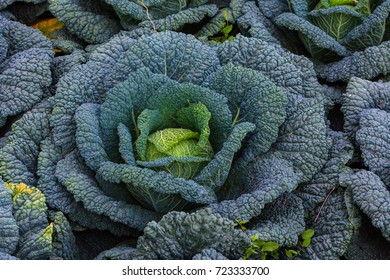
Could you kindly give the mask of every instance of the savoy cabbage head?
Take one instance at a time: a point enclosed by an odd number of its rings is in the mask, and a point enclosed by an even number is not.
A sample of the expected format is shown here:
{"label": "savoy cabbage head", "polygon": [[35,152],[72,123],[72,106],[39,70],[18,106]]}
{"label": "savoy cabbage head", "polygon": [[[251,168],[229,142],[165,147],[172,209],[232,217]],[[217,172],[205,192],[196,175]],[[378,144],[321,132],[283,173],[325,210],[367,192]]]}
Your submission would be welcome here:
{"label": "savoy cabbage head", "polygon": [[389,34],[388,27],[389,23],[390,1],[386,0],[371,1],[367,0],[335,1],[331,0],[321,1],[298,0],[282,1],[256,0],[258,1],[236,1],[241,3],[238,10],[240,17],[238,21],[243,30],[248,30],[249,35],[282,45],[290,49],[303,53],[296,38],[300,39],[309,54],[316,63],[316,73],[322,78],[331,82],[340,81],[347,81],[354,76],[366,79],[370,79],[382,74],[389,74]]}

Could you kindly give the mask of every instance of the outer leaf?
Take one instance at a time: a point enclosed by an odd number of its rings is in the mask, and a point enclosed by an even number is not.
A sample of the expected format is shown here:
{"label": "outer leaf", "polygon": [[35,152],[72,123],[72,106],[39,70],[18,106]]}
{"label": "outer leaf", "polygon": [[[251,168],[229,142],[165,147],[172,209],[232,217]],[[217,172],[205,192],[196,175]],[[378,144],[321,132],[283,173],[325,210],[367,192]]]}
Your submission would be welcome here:
{"label": "outer leaf", "polygon": [[256,222],[246,233],[250,236],[257,235],[259,240],[276,242],[280,246],[295,246],[299,240],[299,236],[305,229],[304,208],[301,199],[292,194],[283,195],[271,204],[266,207],[258,218],[256,218]]}
{"label": "outer leaf", "polygon": [[213,214],[210,210],[202,209],[190,214],[182,212],[171,212],[163,217],[159,223],[153,222],[148,225],[144,231],[144,235],[138,240],[137,249],[140,255],[138,258],[142,258],[142,256],[152,257],[156,259],[164,259],[168,260],[179,259],[192,259],[192,257],[204,249],[213,248],[218,252],[230,259],[237,259],[244,254],[245,249],[250,246],[250,239],[241,230],[235,229],[233,222],[217,214]]}
{"label": "outer leaf", "polygon": [[[355,229],[355,224],[351,221],[346,203],[344,199],[344,192],[342,189],[338,189],[329,196],[327,201],[324,201],[324,205],[317,208],[317,212],[319,212],[318,220],[310,220],[307,226],[308,227],[314,230],[315,234],[312,238],[309,246],[303,252],[303,256],[312,259],[339,259],[346,251],[348,247]],[[310,217],[310,219],[314,219],[314,217]]]}
{"label": "outer leaf", "polygon": [[51,59],[53,55],[51,43],[38,31],[28,27],[20,23],[7,20],[0,16],[0,32],[3,31],[3,37],[0,33],[0,40],[5,44],[6,50],[0,50],[0,61],[2,61],[0,68],[0,126],[4,125],[5,120],[8,116],[12,116],[30,109],[42,99],[48,86],[52,83],[50,68]]}
{"label": "outer leaf", "polygon": [[297,187],[299,178],[297,176],[294,172],[290,163],[284,160],[272,158],[263,158],[251,165],[247,166],[246,181],[240,183],[246,186],[247,193],[243,194],[234,200],[224,200],[217,204],[212,204],[208,207],[215,213],[218,213],[224,217],[234,220],[248,220],[260,214],[265,205],[273,201],[285,192],[291,192]]}
{"label": "outer leaf", "polygon": [[309,97],[321,97],[322,93],[318,92],[319,84],[315,77],[315,73],[312,68],[312,64],[305,58],[288,53],[279,46],[272,44],[253,38],[248,38],[241,36],[237,36],[235,40],[220,45],[218,49],[218,56],[222,65],[230,63],[253,69],[261,73],[276,85],[284,88],[287,95],[292,97],[295,95]]}
{"label": "outer leaf", "polygon": [[327,196],[333,189],[338,187],[339,183],[339,176],[341,172],[343,172],[346,167],[347,162],[352,159],[354,150],[352,145],[341,132],[337,132],[329,131],[328,133],[332,138],[332,146],[329,152],[329,158],[325,164],[318,173],[316,173],[310,181],[300,186],[296,193],[303,201],[305,209],[308,213],[312,213],[315,209],[325,201]]}
{"label": "outer leaf", "polygon": [[46,137],[49,132],[48,113],[48,108],[47,103],[43,103],[43,108],[34,109],[27,113],[13,125],[12,130],[7,139],[7,144],[0,149],[0,174],[6,181],[18,183],[21,182],[25,182],[29,184],[35,184],[37,179],[35,175],[37,167],[37,159],[40,148],[40,142]]}
{"label": "outer leaf", "polygon": [[377,109],[371,109],[362,111],[360,122],[360,128],[356,134],[356,140],[360,147],[365,165],[367,165],[372,172],[379,176],[384,184],[390,187],[390,113]]}
{"label": "outer leaf", "polygon": [[280,129],[278,139],[272,147],[276,150],[275,155],[291,162],[294,166],[294,171],[302,176],[301,181],[308,181],[323,165],[326,161],[331,143],[330,139],[326,136],[326,126],[323,119],[324,113],[323,104],[314,99],[307,99],[297,98],[289,105],[286,121]]}
{"label": "outer leaf", "polygon": [[75,118],[77,127],[76,134],[76,141],[78,148],[86,163],[92,170],[96,171],[98,168],[100,163],[109,160],[109,156],[107,154],[104,149],[104,145],[100,137],[101,133],[98,120],[100,113],[100,106],[96,104],[85,103],[79,107],[76,113]]}
{"label": "outer leaf", "polygon": [[[49,11],[62,22],[64,23],[69,31],[91,44],[96,44],[106,42],[111,37],[120,31],[120,24],[113,18],[115,14],[108,6],[103,5],[99,2],[89,0],[85,1],[75,0],[49,0]],[[79,20],[83,18],[83,22]]]}
{"label": "outer leaf", "polygon": [[128,189],[137,200],[145,207],[151,208],[160,213],[168,212],[172,209],[180,209],[186,206],[190,202],[204,204],[208,204],[216,200],[214,192],[207,186],[202,186],[191,180],[187,180],[180,178],[176,178],[172,175],[166,172],[156,172],[150,169],[131,166],[123,164],[117,164],[110,162],[104,162],[98,171],[105,180],[118,183],[123,182],[127,184]]}
{"label": "outer leaf", "polygon": [[74,68],[86,62],[87,59],[85,54],[83,52],[79,51],[74,51],[74,52],[68,55],[58,56],[53,59],[51,69],[52,67],[53,84],[57,84],[59,79],[66,74],[70,72]]}
{"label": "outer leaf", "polygon": [[115,234],[122,235],[131,233],[128,227],[122,224],[112,222],[108,217],[102,215],[98,215],[87,211],[81,203],[77,203],[72,195],[68,192],[66,188],[59,183],[57,178],[55,175],[56,167],[59,161],[63,159],[59,148],[55,146],[51,137],[49,137],[42,142],[42,150],[39,155],[38,170],[37,174],[39,175],[38,187],[46,196],[48,205],[52,208],[57,209],[67,214],[70,219],[78,223],[82,226],[90,228],[96,228],[102,230],[108,230]]}
{"label": "outer leaf", "polygon": [[[289,9],[288,2],[281,0],[270,1],[266,0],[257,0],[259,7],[259,8],[264,15],[269,18],[273,18],[278,15],[283,13],[289,11]],[[296,9],[297,5],[295,4],[298,1],[290,1],[290,3],[294,3],[294,9]],[[306,9],[304,8],[307,12],[307,7]]]}
{"label": "outer leaf", "polygon": [[72,229],[66,218],[62,212],[56,212],[53,218],[54,228],[53,249],[51,259],[62,259],[69,260],[78,258],[78,249],[76,245],[76,241],[72,231]]}
{"label": "outer leaf", "polygon": [[205,249],[200,252],[193,257],[192,260],[228,260],[226,257],[214,249],[212,248],[210,249]]}
{"label": "outer leaf", "polygon": [[118,126],[119,144],[119,149],[121,156],[125,161],[128,164],[135,166],[136,162],[134,154],[132,137],[131,133],[127,127],[123,124],[121,122]]}
{"label": "outer leaf", "polygon": [[241,30],[247,30],[252,37],[260,39],[267,42],[284,45],[287,41],[285,37],[287,36],[271,21],[274,17],[268,15],[275,13],[272,11],[263,11],[263,8],[267,9],[266,5],[280,4],[280,1],[265,1],[265,3],[259,3],[259,7],[254,1],[250,1],[240,5],[243,5],[241,11],[242,15],[237,19],[237,23]]}
{"label": "outer leaf", "polygon": [[348,84],[346,94],[344,95],[343,102],[341,109],[344,115],[345,121],[344,127],[345,131],[351,140],[354,140],[356,131],[359,129],[360,117],[363,110],[375,108],[390,112],[390,94],[388,89],[390,85],[390,83],[377,83],[357,78],[352,78]]}
{"label": "outer leaf", "polygon": [[153,220],[158,220],[159,216],[157,213],[147,210],[137,205],[126,204],[124,201],[118,201],[113,198],[106,195],[98,186],[88,170],[80,163],[74,154],[70,154],[57,164],[56,175],[60,183],[66,187],[68,191],[72,193],[77,201],[81,201],[86,209],[100,215],[104,214],[114,221],[125,224],[138,230],[143,230],[147,223]]}
{"label": "outer leaf", "polygon": [[118,60],[122,53],[128,49],[135,41],[128,36],[118,36],[114,38],[108,43],[98,47],[94,52],[90,54],[90,59],[88,63],[74,68],[67,74],[61,78],[56,87],[56,94],[53,100],[53,110],[50,119],[53,132],[53,138],[56,144],[60,147],[63,152],[71,152],[75,147],[75,122],[73,117],[78,106],[84,103],[91,102],[95,102],[105,95],[106,90],[103,89],[102,80],[106,77],[108,72]]}
{"label": "outer leaf", "polygon": [[44,195],[37,189],[23,184],[8,184],[7,186],[12,192],[13,213],[19,230],[20,237],[18,250],[16,256],[22,259],[45,259],[49,258],[52,248],[52,227],[48,225],[47,212],[47,208]]}
{"label": "outer leaf", "polygon": [[324,61],[334,60],[342,57],[350,55],[350,52],[335,39],[322,30],[305,19],[298,16],[292,13],[286,13],[278,16],[275,20],[276,24],[280,27],[296,31],[299,33],[300,38],[303,42],[308,50],[314,58],[319,58]]}
{"label": "outer leaf", "polygon": [[204,19],[208,17],[214,17],[218,12],[218,8],[214,5],[206,5],[196,8],[188,9],[184,10],[172,15],[168,15],[165,19],[152,20],[153,24],[148,20],[140,23],[139,26],[144,27],[151,27],[155,28],[159,31],[163,31],[170,30],[178,31],[183,28],[185,24],[194,24],[200,22]]}
{"label": "outer leaf", "polygon": [[371,172],[363,170],[353,174],[345,174],[340,179],[340,184],[351,189],[353,200],[364,213],[369,216],[373,225],[381,230],[383,236],[390,242],[390,193],[378,176]]}
{"label": "outer leaf", "polygon": [[182,33],[168,32],[161,32],[145,37],[141,37],[133,47],[123,55],[119,63],[117,63],[108,79],[108,85],[112,85],[112,81],[122,81],[126,79],[129,73],[134,72],[139,69],[141,65],[146,67],[153,73],[165,75],[172,79],[182,83],[202,84],[206,77],[217,70],[220,64],[216,52],[209,47],[205,46],[191,35],[186,35]]}
{"label": "outer leaf", "polygon": [[318,76],[330,82],[342,81],[347,82],[353,77],[358,77],[364,79],[371,79],[376,77],[381,74],[387,75],[386,74],[390,73],[390,41],[386,41],[379,45],[367,48],[364,51],[356,52],[340,61],[327,64],[320,64],[316,65],[316,71]]}
{"label": "outer leaf", "polygon": [[[12,192],[8,189],[0,178],[0,222],[1,226],[0,231],[0,254],[13,254],[18,244],[19,240],[19,230],[15,219],[12,213],[13,209],[12,200]],[[6,257],[2,257],[0,256],[0,260]]]}

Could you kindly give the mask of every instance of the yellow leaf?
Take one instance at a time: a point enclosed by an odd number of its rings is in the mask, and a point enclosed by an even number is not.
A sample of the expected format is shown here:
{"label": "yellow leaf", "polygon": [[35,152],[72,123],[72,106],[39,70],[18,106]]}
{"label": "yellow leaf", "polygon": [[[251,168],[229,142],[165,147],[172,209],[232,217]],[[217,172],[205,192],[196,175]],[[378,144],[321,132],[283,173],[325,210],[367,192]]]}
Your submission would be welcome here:
{"label": "yellow leaf", "polygon": [[59,22],[57,18],[52,18],[50,19],[44,19],[39,21],[32,25],[33,28],[38,29],[43,33],[43,35],[50,39],[58,39],[50,34],[52,33],[52,32],[59,29],[63,28],[64,24],[65,23]]}

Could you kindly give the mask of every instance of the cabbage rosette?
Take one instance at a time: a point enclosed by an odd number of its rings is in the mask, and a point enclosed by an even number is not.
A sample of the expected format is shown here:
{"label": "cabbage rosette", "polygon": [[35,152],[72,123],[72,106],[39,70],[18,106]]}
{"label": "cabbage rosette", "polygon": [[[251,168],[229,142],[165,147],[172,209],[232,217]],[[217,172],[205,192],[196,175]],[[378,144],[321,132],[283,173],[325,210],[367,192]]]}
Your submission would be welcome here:
{"label": "cabbage rosette", "polygon": [[248,29],[251,36],[282,45],[297,52],[302,53],[302,48],[298,47],[302,43],[310,55],[315,61],[318,76],[330,82],[341,81],[347,82],[353,76],[368,79],[374,78],[381,74],[389,74],[389,64],[387,63],[389,55],[389,23],[390,1],[386,0],[371,1],[367,0],[328,0],[314,1],[302,0],[280,1],[256,0],[258,1],[236,1],[240,3],[238,10],[240,17],[238,21],[243,31]]}
{"label": "cabbage rosette", "polygon": [[[129,229],[143,230],[149,221],[158,221],[164,214],[174,210],[187,211],[204,206],[228,219],[249,219],[258,215],[264,207],[284,193],[293,191],[299,183],[310,179],[326,161],[329,144],[325,129],[323,103],[310,62],[259,40],[242,37],[214,48],[204,45],[192,36],[173,32],[163,32],[134,39],[136,33],[123,33],[95,50],[87,63],[74,68],[59,80],[50,118],[51,133],[42,143],[38,163],[38,186],[45,194],[49,205],[64,212],[74,221],[85,227],[111,230],[115,234],[130,234]],[[252,63],[248,56],[256,58],[257,62]]]}
{"label": "cabbage rosette", "polygon": [[[144,207],[162,213],[166,213],[172,210],[183,210],[189,203],[208,204],[217,201],[215,192],[219,186],[212,187],[196,183],[196,176],[208,171],[211,180],[216,168],[226,175],[232,160],[235,152],[239,149],[245,136],[254,129],[254,125],[246,122],[235,125],[225,97],[209,89],[193,84],[181,84],[161,74],[153,74],[148,70],[139,70],[108,92],[105,100],[101,106],[87,103],[79,107],[76,112],[76,142],[81,154],[90,168],[98,172],[104,179],[114,182],[120,178],[134,198]],[[98,145],[90,146],[91,141],[98,142]],[[101,136],[96,140],[96,131]],[[223,158],[223,163],[217,162]]]}

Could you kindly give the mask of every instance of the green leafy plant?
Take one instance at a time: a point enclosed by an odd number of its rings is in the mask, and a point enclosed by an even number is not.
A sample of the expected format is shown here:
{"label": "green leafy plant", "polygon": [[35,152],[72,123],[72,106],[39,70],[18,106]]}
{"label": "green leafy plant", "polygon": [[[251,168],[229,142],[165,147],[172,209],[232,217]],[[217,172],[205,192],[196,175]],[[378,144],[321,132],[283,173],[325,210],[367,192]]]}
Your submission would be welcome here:
{"label": "green leafy plant", "polygon": [[[300,235],[301,239],[296,247],[289,247],[281,246],[277,243],[272,241],[259,240],[259,235],[257,234],[251,236],[252,244],[245,252],[243,259],[246,260],[250,258],[259,258],[263,260],[270,259],[278,259],[287,257],[288,258],[294,258],[301,255],[302,249],[309,247],[311,243],[311,239],[314,235],[314,229],[307,229]],[[242,226],[241,224],[238,225]]]}
{"label": "green leafy plant", "polygon": [[276,24],[282,28],[296,31],[299,37],[313,57],[324,62],[331,62],[350,55],[354,52],[363,50],[368,47],[377,46],[387,39],[385,35],[386,21],[389,15],[390,1],[352,0],[330,0],[312,1],[297,0],[290,3],[290,12],[281,14],[275,18]]}
{"label": "green leafy plant", "polygon": [[307,248],[310,244],[311,243],[311,239],[314,235],[314,230],[312,229],[308,229],[304,231],[301,235],[302,241],[301,245],[303,248]]}
{"label": "green leafy plant", "polygon": [[235,37],[233,34],[234,34],[234,28],[233,24],[229,21],[228,15],[226,11],[224,11],[223,14],[225,21],[224,27],[220,30],[218,34],[214,36],[209,38],[210,40],[218,43],[222,43],[226,41],[231,41],[236,38]]}

